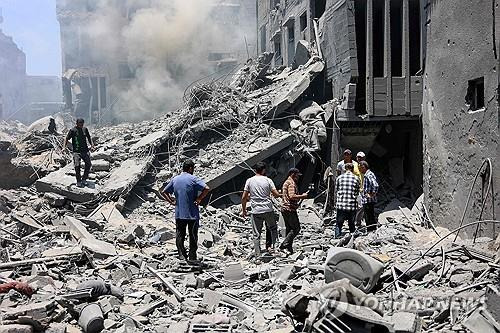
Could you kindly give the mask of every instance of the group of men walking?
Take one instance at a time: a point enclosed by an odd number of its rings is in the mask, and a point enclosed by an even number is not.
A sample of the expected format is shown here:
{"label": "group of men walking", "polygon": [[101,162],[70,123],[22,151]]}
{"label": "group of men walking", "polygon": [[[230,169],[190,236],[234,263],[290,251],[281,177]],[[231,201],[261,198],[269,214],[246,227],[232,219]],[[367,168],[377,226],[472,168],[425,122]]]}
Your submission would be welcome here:
{"label": "group of men walking", "polygon": [[[254,252],[257,258],[261,256],[261,236],[265,225],[266,233],[266,251],[271,253],[278,250],[288,255],[293,253],[293,242],[301,230],[297,211],[301,200],[308,198],[310,192],[300,193],[298,189],[298,184],[301,173],[297,168],[291,168],[288,173],[288,177],[283,184],[281,191],[278,191],[272,179],[266,176],[266,164],[260,161],[255,168],[255,175],[246,180],[241,200],[242,212],[243,217],[250,215],[253,233]],[[377,223],[374,210],[378,188],[377,180],[365,159],[365,155],[362,151],[357,154],[357,161],[353,161],[351,151],[347,149],[344,153],[344,159],[338,163],[337,168],[338,175],[335,182],[336,194],[336,218],[335,237],[340,237],[344,222],[347,221],[350,233],[354,233],[357,227],[362,229],[361,222],[364,215],[367,231],[372,231],[376,229]],[[193,175],[194,169],[194,163],[190,160],[186,160],[183,166],[183,172],[171,180],[163,189],[162,194],[167,201],[176,206],[176,226],[177,234],[176,243],[180,257],[196,261],[197,236],[199,221],[199,211],[198,206],[209,191],[208,186],[200,179]],[[279,205],[285,226],[285,236],[283,241],[278,247],[278,216],[275,207]],[[186,234],[186,226],[189,232],[189,256],[184,247],[184,241]],[[281,205],[274,203],[273,198],[282,200]],[[252,208],[248,213],[248,202]],[[174,193],[175,199],[170,195]]]}
{"label": "group of men walking", "polygon": [[[277,190],[275,184],[266,174],[266,164],[260,161],[255,168],[255,175],[246,181],[241,199],[242,217],[248,217],[247,204],[251,204],[250,218],[252,225],[255,257],[261,256],[261,236],[264,225],[266,229],[266,251],[271,252],[279,250],[288,254],[293,253],[293,242],[301,230],[297,210],[302,200],[308,198],[310,192],[299,193],[298,184],[301,173],[298,168],[291,168],[281,190]],[[345,149],[342,160],[337,165],[337,177],[335,181],[336,194],[335,198],[336,218],[335,237],[340,237],[344,222],[347,221],[350,233],[355,233],[356,227],[361,228],[361,222],[364,215],[367,231],[375,230],[377,223],[374,210],[379,185],[375,176],[365,159],[365,154],[359,151],[356,157],[357,161],[352,160],[352,151]],[[191,160],[187,160],[183,163],[182,172],[167,183],[160,193],[165,200],[175,206],[176,234],[176,244],[180,258],[193,261],[197,260],[199,213],[199,206],[210,190],[204,181],[194,175],[195,163]],[[64,142],[64,148],[71,139],[73,150],[73,158],[77,182],[77,186],[86,186],[91,166],[90,153],[94,146],[88,130],[84,125],[83,119],[77,119],[76,126],[69,131]],[[278,236],[278,219],[273,198],[281,199],[280,211],[285,225],[285,236],[283,242],[277,248]],[[185,248],[186,227],[189,235],[189,252]],[[85,164],[83,176],[81,176],[80,167],[81,159]]]}

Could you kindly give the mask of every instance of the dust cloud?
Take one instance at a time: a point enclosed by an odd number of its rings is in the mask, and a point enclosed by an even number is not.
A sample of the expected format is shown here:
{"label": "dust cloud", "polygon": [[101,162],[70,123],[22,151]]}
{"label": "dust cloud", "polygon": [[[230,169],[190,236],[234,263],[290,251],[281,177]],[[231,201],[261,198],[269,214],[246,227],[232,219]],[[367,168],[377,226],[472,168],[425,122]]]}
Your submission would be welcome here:
{"label": "dust cloud", "polygon": [[130,121],[150,118],[158,114],[178,108],[182,103],[182,97],[187,86],[195,81],[218,71],[208,61],[209,52],[229,52],[239,63],[246,60],[247,54],[242,54],[241,50],[246,50],[245,39],[250,39],[255,29],[251,28],[253,22],[234,22],[234,9],[238,7],[229,1],[225,3],[219,0],[130,0],[117,2],[116,0],[98,0],[97,8],[83,32],[89,35],[90,40],[97,41],[91,51],[95,59],[103,59],[109,64],[117,63],[128,64],[131,74],[129,80],[120,80],[120,86],[110,85],[111,93],[119,98],[114,109],[117,118]]}

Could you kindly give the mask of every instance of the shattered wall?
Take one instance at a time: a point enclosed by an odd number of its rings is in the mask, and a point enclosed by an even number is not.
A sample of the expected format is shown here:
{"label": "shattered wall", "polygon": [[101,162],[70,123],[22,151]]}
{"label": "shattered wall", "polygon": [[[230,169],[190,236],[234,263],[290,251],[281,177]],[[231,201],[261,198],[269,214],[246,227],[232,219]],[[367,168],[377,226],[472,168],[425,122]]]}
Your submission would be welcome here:
{"label": "shattered wall", "polygon": [[150,117],[162,112],[175,110],[181,102],[186,87],[194,81],[207,77],[214,78],[229,66],[235,67],[246,61],[249,56],[255,55],[255,2],[251,0],[212,1],[196,0],[181,1],[139,0],[119,1],[115,0],[75,1],[58,0],[58,18],[61,25],[61,34],[64,71],[71,68],[92,68],[104,74],[106,79],[108,105],[114,105],[114,117],[118,120],[137,120]]}
{"label": "shattered wall", "polygon": [[[476,1],[466,0],[459,1],[441,0],[432,2],[428,9],[426,70],[425,72],[423,108],[424,160],[424,193],[431,217],[438,224],[454,227],[459,223],[473,179],[483,160],[489,158],[493,161],[494,174],[495,211],[497,218],[500,211],[500,173],[495,165],[499,164],[499,124],[498,89],[499,1],[481,0]],[[478,220],[481,184],[480,178],[472,199],[473,207],[465,218],[468,222]],[[492,218],[492,203],[489,199],[483,218]],[[469,235],[475,230],[468,230]]]}

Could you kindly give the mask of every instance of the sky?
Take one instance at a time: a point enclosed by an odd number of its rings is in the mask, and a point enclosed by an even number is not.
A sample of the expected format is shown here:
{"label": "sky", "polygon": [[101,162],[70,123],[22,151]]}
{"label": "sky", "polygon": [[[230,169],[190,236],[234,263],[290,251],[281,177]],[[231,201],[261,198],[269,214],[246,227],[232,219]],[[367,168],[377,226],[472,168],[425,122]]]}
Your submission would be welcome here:
{"label": "sky", "polygon": [[56,17],[55,0],[0,0],[0,9],[2,7],[3,23],[0,23],[0,28],[7,35],[13,37],[14,42],[25,52],[27,64],[27,75],[50,75],[61,76],[61,54],[59,24]]}

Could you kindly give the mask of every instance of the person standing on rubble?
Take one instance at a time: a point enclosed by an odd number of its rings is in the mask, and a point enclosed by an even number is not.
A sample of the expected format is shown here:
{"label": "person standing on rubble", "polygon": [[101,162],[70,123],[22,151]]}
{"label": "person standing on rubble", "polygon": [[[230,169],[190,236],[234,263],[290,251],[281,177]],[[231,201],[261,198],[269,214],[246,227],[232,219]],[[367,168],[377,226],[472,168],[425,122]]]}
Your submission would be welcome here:
{"label": "person standing on rubble", "polygon": [[261,255],[260,243],[262,228],[265,221],[266,227],[270,233],[271,237],[266,239],[266,247],[268,251],[274,247],[278,237],[278,232],[275,213],[272,200],[271,195],[278,199],[282,195],[277,191],[274,182],[265,175],[266,171],[266,164],[263,162],[258,162],[255,168],[255,175],[246,181],[241,201],[242,207],[242,216],[247,217],[247,204],[250,200],[251,208],[251,219],[254,238],[255,256],[258,257]]}
{"label": "person standing on rubble", "polygon": [[374,210],[374,206],[377,201],[377,196],[379,185],[377,179],[375,175],[370,169],[368,162],[364,161],[360,161],[360,172],[364,175],[363,182],[362,200],[367,231],[372,231],[376,230],[377,225],[377,221]]}
{"label": "person standing on rubble", "polygon": [[[190,261],[197,261],[198,235],[199,221],[200,217],[199,212],[199,206],[210,190],[203,180],[193,175],[195,166],[194,162],[189,159],[184,161],[181,174],[176,176],[167,183],[162,192],[163,196],[170,204],[175,205],[176,233],[176,245],[180,258],[184,260],[188,257]],[[189,237],[189,254],[187,254],[184,244],[186,233],[186,227],[188,227]],[[175,195],[175,201],[171,195]]]}
{"label": "person standing on rubble", "polygon": [[302,174],[297,168],[291,168],[288,173],[288,178],[284,183],[282,189],[283,203],[281,211],[286,228],[286,236],[279,249],[287,251],[291,254],[293,253],[293,239],[299,234],[300,230],[299,218],[297,212],[300,200],[308,198],[309,192],[299,194],[297,185],[299,178]]}
{"label": "person standing on rubble", "polygon": [[[357,212],[356,210],[355,222],[356,228],[360,228],[362,226],[362,222],[364,215],[364,213],[362,201],[363,179],[364,177],[363,173],[359,172],[360,186],[360,192],[357,199],[358,205]],[[365,160],[366,156],[364,152],[360,151],[356,154],[356,158],[358,165],[358,170],[360,162]]]}
{"label": "person standing on rubble", "polygon": [[335,232],[335,236],[336,238],[340,237],[344,221],[348,221],[349,230],[352,234],[355,230],[355,225],[354,221],[357,208],[357,199],[360,189],[360,182],[359,177],[354,174],[354,165],[351,163],[345,163],[345,168],[346,172],[337,177],[336,182],[336,218],[337,222]]}
{"label": "person standing on rubble", "polygon": [[[82,187],[87,185],[87,181],[91,166],[90,150],[94,149],[93,141],[92,140],[88,128],[84,127],[84,119],[78,118],[76,121],[76,126],[69,130],[64,142],[64,147],[66,148],[69,140],[73,141],[72,142],[73,154],[73,159],[75,171],[77,182],[77,187]],[[85,165],[84,169],[83,178],[80,173],[81,165],[81,160],[83,160]],[[88,148],[90,143],[90,149]]]}

